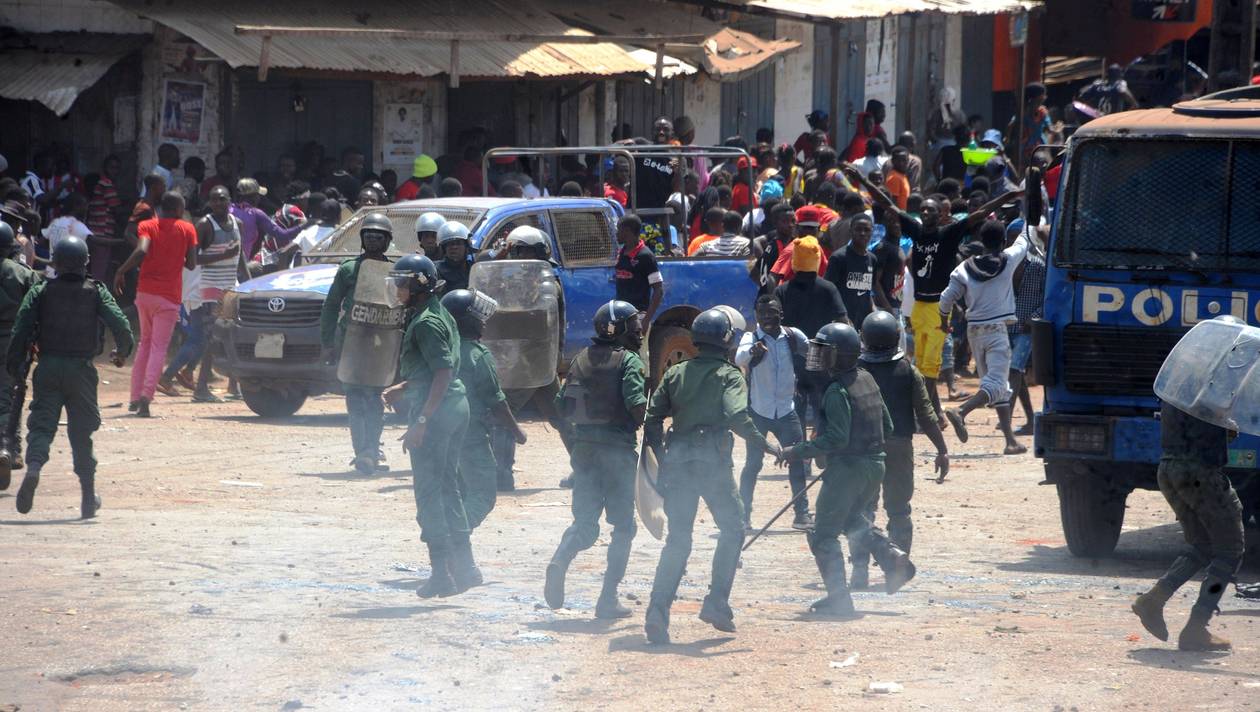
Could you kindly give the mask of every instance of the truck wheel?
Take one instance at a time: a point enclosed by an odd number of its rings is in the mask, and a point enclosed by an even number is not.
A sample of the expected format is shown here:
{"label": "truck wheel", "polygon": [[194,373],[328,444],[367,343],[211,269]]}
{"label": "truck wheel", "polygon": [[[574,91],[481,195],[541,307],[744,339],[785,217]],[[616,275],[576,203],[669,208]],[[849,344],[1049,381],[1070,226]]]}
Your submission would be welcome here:
{"label": "truck wheel", "polygon": [[659,382],[666,370],[676,364],[690,359],[697,355],[698,351],[693,343],[688,329],[676,326],[667,326],[652,330],[650,341],[651,374],[653,383]]}
{"label": "truck wheel", "polygon": [[1110,555],[1115,549],[1121,530],[1125,514],[1126,491],[1115,487],[1103,476],[1093,472],[1092,476],[1076,476],[1060,480],[1057,485],[1062,527],[1069,550],[1076,557],[1098,558]]}
{"label": "truck wheel", "polygon": [[242,396],[247,406],[257,415],[268,418],[278,418],[292,416],[301,408],[307,398],[306,392],[301,390],[282,390],[240,383]]}

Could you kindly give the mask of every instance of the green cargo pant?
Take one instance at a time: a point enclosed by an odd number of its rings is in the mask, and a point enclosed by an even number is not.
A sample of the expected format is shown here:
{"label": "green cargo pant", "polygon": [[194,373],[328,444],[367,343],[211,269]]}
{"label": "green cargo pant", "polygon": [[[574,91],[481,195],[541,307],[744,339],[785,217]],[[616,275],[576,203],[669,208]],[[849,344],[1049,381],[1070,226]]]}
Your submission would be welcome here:
{"label": "green cargo pant", "polygon": [[671,462],[667,454],[661,467],[665,515],[668,521],[668,533],[654,579],[652,596],[673,600],[691,552],[694,526],[699,500],[703,499],[720,531],[713,559],[709,599],[723,609],[727,606],[744,538],[743,509],[729,460],[721,464],[696,460]]}
{"label": "green cargo pant", "polygon": [[[409,452],[413,473],[413,487],[422,541],[441,547],[449,544],[450,536],[468,534],[469,526],[459,487],[458,460],[469,418],[469,409],[465,395],[448,396],[428,423],[424,443]],[[420,405],[413,407],[412,423],[419,413]]]}
{"label": "green cargo pant", "polygon": [[458,469],[462,498],[470,529],[476,529],[485,519],[495,506],[497,497],[497,464],[491,445],[490,433],[484,423],[470,423],[465,435],[462,448],[459,454]]}
{"label": "green cargo pant", "polygon": [[384,404],[382,398],[384,388],[343,384],[346,405],[353,449],[356,457],[376,458],[381,448],[381,438],[384,421]]}
{"label": "green cargo pant", "polygon": [[63,406],[67,417],[67,431],[71,447],[75,475],[80,477],[94,476],[97,462],[93,454],[92,436],[101,423],[97,401],[97,373],[90,359],[49,356],[43,356],[37,362],[32,379],[32,396],[28,426],[26,461],[31,465],[39,467],[48,461],[50,445],[57,430]]}
{"label": "green cargo pant", "polygon": [[562,535],[560,550],[571,556],[592,546],[598,538],[600,514],[604,514],[608,523],[613,527],[611,547],[624,547],[627,551],[636,532],[635,513],[635,484],[638,454],[632,446],[580,441],[574,441],[570,458],[573,474],[572,510],[573,522]]}
{"label": "green cargo pant", "polygon": [[1174,592],[1202,569],[1207,568],[1207,575],[1194,608],[1203,619],[1209,618],[1214,611],[1228,582],[1232,581],[1240,566],[1245,552],[1245,538],[1240,499],[1222,469],[1189,459],[1163,458],[1160,462],[1157,477],[1159,488],[1181,524],[1184,536],[1191,549],[1176,560],[1161,580],[1161,584]]}
{"label": "green cargo pant", "polygon": [[815,556],[842,554],[839,536],[844,533],[850,540],[852,548],[867,552],[888,543],[881,532],[875,528],[865,512],[878,495],[884,472],[883,457],[834,456],[829,456],[815,507],[815,528],[808,541]]}
{"label": "green cargo pant", "polygon": [[[898,548],[907,553],[911,551],[913,536],[913,526],[911,518],[911,500],[914,490],[914,452],[911,438],[888,438],[885,444],[886,458],[881,487],[883,507],[887,516],[887,536]],[[876,509],[880,499],[880,493],[878,489],[865,509],[866,518],[873,524],[876,520]],[[859,564],[865,563],[869,554],[851,542],[851,557]]]}

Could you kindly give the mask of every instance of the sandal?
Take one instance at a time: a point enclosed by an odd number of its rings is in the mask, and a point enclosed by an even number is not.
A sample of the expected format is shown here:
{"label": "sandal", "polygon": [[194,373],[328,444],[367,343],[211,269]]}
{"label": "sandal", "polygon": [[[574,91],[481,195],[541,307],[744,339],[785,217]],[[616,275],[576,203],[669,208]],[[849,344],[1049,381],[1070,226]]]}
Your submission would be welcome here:
{"label": "sandal", "polygon": [[225,400],[211,393],[195,393],[192,398],[192,402],[203,403],[220,404],[225,402]]}
{"label": "sandal", "polygon": [[1027,452],[1027,447],[1021,444],[1017,443],[1014,445],[1008,445],[1004,450],[1004,455],[1019,455]]}
{"label": "sandal", "polygon": [[155,387],[156,391],[166,396],[174,397],[178,397],[183,394],[168,381],[163,380],[159,380]]}

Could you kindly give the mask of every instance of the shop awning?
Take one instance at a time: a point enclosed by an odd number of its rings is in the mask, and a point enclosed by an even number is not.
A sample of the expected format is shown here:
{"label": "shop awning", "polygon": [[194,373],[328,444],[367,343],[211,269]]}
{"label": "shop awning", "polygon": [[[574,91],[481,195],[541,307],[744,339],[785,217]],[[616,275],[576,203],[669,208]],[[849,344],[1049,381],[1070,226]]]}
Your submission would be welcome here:
{"label": "shop awning", "polygon": [[[654,67],[631,55],[624,46],[610,42],[577,44],[528,41],[531,36],[566,36],[589,34],[570,27],[527,0],[471,0],[460,3],[443,0],[361,0],[351,3],[298,2],[294,0],[225,0],[218,2],[179,0],[149,4],[139,0],[115,0],[117,4],[187,35],[235,68],[261,65],[265,39],[258,34],[237,32],[237,27],[275,27],[335,30],[380,31],[383,35],[368,36],[331,32],[327,35],[278,33],[267,42],[266,63],[273,68],[302,69],[350,73],[410,76],[433,76],[448,73],[456,56],[458,60],[458,74],[465,78],[557,78],[611,76],[654,72]],[[438,36],[510,36],[523,41],[462,41],[454,52],[450,42],[419,37],[389,36],[390,31]]]}
{"label": "shop awning", "polygon": [[140,47],[148,38],[143,35],[115,35],[67,32],[57,33],[13,35],[0,42],[0,97],[39,102],[59,116],[66,115],[79,95],[94,84],[116,63]]}
{"label": "shop awning", "polygon": [[718,0],[717,4],[726,9],[739,10],[813,22],[831,22],[847,20],[877,19],[897,15],[916,13],[931,13],[985,15],[1025,11],[1041,5],[1041,0]]}
{"label": "shop awning", "polygon": [[705,38],[701,43],[688,45],[665,45],[669,54],[701,67],[711,76],[719,80],[732,81],[749,72],[759,69],[775,58],[796,50],[801,46],[798,41],[763,38],[753,34],[729,28],[702,16],[698,7],[658,0],[606,0],[584,4],[561,0],[535,0],[545,9],[569,25],[603,34],[640,34],[644,35],[699,34]]}

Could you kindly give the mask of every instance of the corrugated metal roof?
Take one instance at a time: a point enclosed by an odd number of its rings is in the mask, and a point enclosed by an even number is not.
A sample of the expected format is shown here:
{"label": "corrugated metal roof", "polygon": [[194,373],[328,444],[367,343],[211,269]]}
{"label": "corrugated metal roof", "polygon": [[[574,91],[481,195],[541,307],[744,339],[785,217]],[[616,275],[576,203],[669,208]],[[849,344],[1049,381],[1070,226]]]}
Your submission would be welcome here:
{"label": "corrugated metal roof", "polygon": [[73,33],[51,33],[17,36],[3,43],[0,52],[5,57],[0,63],[0,96],[11,99],[37,101],[59,116],[66,115],[81,92],[93,85],[117,62],[140,47],[146,37],[134,35],[100,35]]}
{"label": "corrugated metal roof", "polygon": [[729,5],[744,5],[778,14],[816,21],[875,19],[895,15],[914,13],[933,12],[948,14],[995,14],[1023,11],[1041,5],[1039,0],[734,0],[728,0]]}
{"label": "corrugated metal roof", "polygon": [[[201,0],[171,0],[158,4],[147,4],[142,0],[115,0],[120,5],[189,36],[234,67],[259,65],[262,37],[236,35],[236,25],[296,26],[322,28],[367,28],[449,32],[556,34],[584,34],[525,0],[360,0],[350,3],[299,2],[295,0],[224,0],[218,3]],[[272,38],[269,59],[270,67],[423,76],[447,73],[450,61],[450,43],[402,39],[339,37],[302,37],[278,35]],[[559,44],[472,42],[460,43],[459,74],[466,78],[605,76],[653,71],[617,44]]]}
{"label": "corrugated metal roof", "polygon": [[728,28],[701,15],[699,7],[658,0],[605,0],[583,4],[565,0],[533,0],[540,6],[570,25],[602,34],[633,34],[656,35],[701,34],[707,38],[699,47],[667,46],[668,51],[678,57],[703,66],[706,72],[718,79],[733,80],[775,58],[799,48],[801,43],[790,40],[765,39],[749,33]]}

